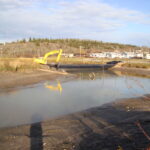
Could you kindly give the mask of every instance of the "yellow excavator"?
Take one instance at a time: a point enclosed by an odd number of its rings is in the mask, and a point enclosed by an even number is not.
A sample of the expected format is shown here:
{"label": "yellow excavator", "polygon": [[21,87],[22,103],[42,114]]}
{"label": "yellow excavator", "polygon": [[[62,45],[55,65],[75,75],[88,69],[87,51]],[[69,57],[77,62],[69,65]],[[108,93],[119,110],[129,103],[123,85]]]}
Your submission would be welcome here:
{"label": "yellow excavator", "polygon": [[60,59],[62,53],[62,49],[58,50],[54,50],[49,52],[45,54],[43,58],[38,58],[34,59],[34,62],[41,64],[47,64],[47,60],[48,56],[56,54],[59,54],[57,56],[56,63],[58,63]]}

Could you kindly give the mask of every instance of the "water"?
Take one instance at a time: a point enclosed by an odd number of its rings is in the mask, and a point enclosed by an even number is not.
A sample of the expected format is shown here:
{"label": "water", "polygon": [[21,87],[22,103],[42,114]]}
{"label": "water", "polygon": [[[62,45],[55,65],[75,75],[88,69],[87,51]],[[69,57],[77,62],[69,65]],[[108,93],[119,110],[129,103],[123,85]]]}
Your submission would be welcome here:
{"label": "water", "polygon": [[129,76],[125,76],[119,75],[113,72],[107,71],[97,71],[89,70],[83,71],[80,70],[72,72],[78,75],[78,78],[74,78],[73,80],[63,81],[59,80],[53,81],[45,81],[44,83],[40,83],[32,86],[25,87],[15,91],[3,93],[0,94],[0,127],[17,126],[15,125],[27,124],[57,117],[67,114],[80,111],[97,106],[100,106],[107,103],[117,100],[121,98],[135,97],[150,93],[150,79],[146,78]]}

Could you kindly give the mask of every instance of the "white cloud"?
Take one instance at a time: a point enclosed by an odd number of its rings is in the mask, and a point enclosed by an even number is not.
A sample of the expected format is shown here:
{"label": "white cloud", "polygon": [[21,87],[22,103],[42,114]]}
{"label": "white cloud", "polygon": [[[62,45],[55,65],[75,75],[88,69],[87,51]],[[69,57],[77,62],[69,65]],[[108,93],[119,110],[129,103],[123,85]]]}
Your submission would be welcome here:
{"label": "white cloud", "polygon": [[1,12],[3,9],[4,11],[12,9],[16,9],[22,7],[29,6],[31,4],[31,0],[26,1],[24,0],[0,0],[0,8]]}
{"label": "white cloud", "polygon": [[63,1],[59,1],[55,2],[54,0],[27,0],[29,1],[23,0],[0,0],[0,37],[3,41],[3,39],[14,39],[26,37],[49,37],[55,34],[60,35],[66,36],[70,37],[72,35],[76,35],[76,37],[90,38],[90,36],[96,39],[103,39],[100,34],[107,38],[107,35],[114,34],[114,32],[125,27],[129,23],[150,24],[150,20],[148,15],[138,11],[123,9],[125,8],[116,8],[108,4],[96,1],[87,0],[83,1],[79,0],[72,2]]}
{"label": "white cloud", "polygon": [[[116,8],[104,3],[95,1],[76,1],[73,3],[66,3],[62,5],[64,9],[60,10],[60,13],[62,13],[64,17],[68,18],[72,18],[72,16],[77,17],[75,18],[80,18],[89,19],[89,17],[91,17],[96,18],[100,20],[101,19],[111,19],[121,21],[130,21],[140,23],[146,23],[146,22],[150,23],[150,21],[149,16],[146,15],[142,13],[137,11],[120,8]],[[148,18],[148,22],[147,20]]]}

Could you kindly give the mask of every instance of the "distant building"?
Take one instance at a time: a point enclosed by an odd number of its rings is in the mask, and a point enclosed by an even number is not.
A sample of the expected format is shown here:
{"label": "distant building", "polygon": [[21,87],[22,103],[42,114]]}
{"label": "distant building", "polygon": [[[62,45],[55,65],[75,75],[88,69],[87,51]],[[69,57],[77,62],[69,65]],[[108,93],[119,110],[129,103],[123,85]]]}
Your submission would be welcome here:
{"label": "distant building", "polygon": [[114,52],[109,52],[107,55],[111,58],[117,58],[118,57],[118,53]]}
{"label": "distant building", "polygon": [[136,53],[136,57],[139,58],[143,58],[144,57],[143,53]]}
{"label": "distant building", "polygon": [[126,58],[132,58],[136,57],[136,54],[133,52],[126,52],[127,56],[126,54]]}
{"label": "distant building", "polygon": [[74,57],[74,54],[72,53],[63,53],[62,56],[70,58]]}
{"label": "distant building", "polygon": [[145,57],[145,59],[150,59],[150,54],[146,54]]}
{"label": "distant building", "polygon": [[89,56],[92,57],[98,58],[102,58],[106,57],[106,54],[104,53],[90,53]]}
{"label": "distant building", "polygon": [[99,58],[124,58],[128,59],[135,58],[143,58],[149,59],[150,55],[149,57],[150,54],[146,54],[144,58],[144,55],[143,53],[139,51],[139,52],[134,53],[136,52],[109,52],[95,53],[90,53],[89,55],[90,57]]}
{"label": "distant building", "polygon": [[121,56],[122,58],[121,53],[117,52],[107,52],[106,55],[107,58],[121,58]]}
{"label": "distant building", "polygon": [[127,53],[125,52],[121,52],[119,56],[119,58],[127,58]]}

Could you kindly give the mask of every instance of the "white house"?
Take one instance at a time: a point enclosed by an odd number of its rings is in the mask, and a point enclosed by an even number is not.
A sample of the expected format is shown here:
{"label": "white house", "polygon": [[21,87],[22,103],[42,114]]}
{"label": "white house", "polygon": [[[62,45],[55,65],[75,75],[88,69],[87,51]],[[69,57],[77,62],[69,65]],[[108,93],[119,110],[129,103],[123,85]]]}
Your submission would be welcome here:
{"label": "white house", "polygon": [[101,58],[107,57],[106,56],[106,54],[104,53],[93,53],[89,54],[90,57]]}
{"label": "white house", "polygon": [[107,52],[106,55],[107,58],[111,58],[111,53],[109,52]]}
{"label": "white house", "polygon": [[136,52],[103,52],[101,53],[90,53],[89,55],[90,57],[101,58],[136,58],[134,57],[139,58],[143,58],[150,59],[150,54],[146,54],[144,58],[144,54],[141,52],[137,53],[139,52],[134,53]]}
{"label": "white house", "polygon": [[136,57],[141,58],[143,58],[143,53],[136,53]]}
{"label": "white house", "polygon": [[119,53],[113,52],[107,52],[106,55],[107,58],[118,58],[119,57]]}
{"label": "white house", "polygon": [[121,52],[119,56],[119,58],[127,58],[127,53],[125,52]]}
{"label": "white house", "polygon": [[117,53],[117,58],[123,58],[122,55],[122,53]]}
{"label": "white house", "polygon": [[75,56],[74,55],[73,53],[63,53],[62,56],[71,58]]}
{"label": "white house", "polygon": [[133,52],[126,52],[127,56],[126,54],[127,57],[125,58],[131,58],[136,57],[136,54]]}
{"label": "white house", "polygon": [[145,57],[146,59],[150,59],[150,54],[146,54]]}

